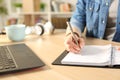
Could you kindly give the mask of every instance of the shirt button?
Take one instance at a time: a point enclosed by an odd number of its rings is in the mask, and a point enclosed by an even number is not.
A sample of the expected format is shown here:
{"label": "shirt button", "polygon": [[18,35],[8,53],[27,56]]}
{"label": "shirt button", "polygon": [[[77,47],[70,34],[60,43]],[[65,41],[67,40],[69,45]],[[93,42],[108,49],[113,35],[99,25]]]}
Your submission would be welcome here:
{"label": "shirt button", "polygon": [[89,8],[89,10],[92,10],[92,8]]}
{"label": "shirt button", "polygon": [[106,6],[108,6],[108,3],[106,3]]}
{"label": "shirt button", "polygon": [[106,21],[102,21],[103,25],[105,22]]}

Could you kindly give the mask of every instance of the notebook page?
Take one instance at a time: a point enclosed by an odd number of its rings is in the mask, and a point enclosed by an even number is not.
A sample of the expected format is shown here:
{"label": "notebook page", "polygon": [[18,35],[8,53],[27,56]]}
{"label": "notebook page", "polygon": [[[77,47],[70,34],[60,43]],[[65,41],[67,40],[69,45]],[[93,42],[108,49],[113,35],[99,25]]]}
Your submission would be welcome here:
{"label": "notebook page", "polygon": [[81,52],[76,54],[71,52],[70,52],[65,56],[61,62],[63,64],[67,64],[82,65],[104,65],[108,64],[111,56],[111,45],[103,45],[99,46],[95,45],[88,45],[84,46],[84,47],[81,51]]}

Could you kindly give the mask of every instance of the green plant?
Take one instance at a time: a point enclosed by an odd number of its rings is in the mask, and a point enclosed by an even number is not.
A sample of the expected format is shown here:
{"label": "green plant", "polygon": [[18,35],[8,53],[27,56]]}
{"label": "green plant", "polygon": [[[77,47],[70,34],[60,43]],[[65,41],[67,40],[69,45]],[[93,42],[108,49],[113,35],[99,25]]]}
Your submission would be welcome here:
{"label": "green plant", "polygon": [[0,15],[6,15],[7,13],[7,9],[1,6],[0,7]]}
{"label": "green plant", "polygon": [[40,9],[44,10],[46,5],[44,4],[46,3],[40,3]]}
{"label": "green plant", "polygon": [[0,0],[0,3],[4,1],[2,0]]}
{"label": "green plant", "polygon": [[22,8],[22,3],[13,3],[13,6],[17,8],[17,7]]}
{"label": "green plant", "polygon": [[6,15],[7,13],[7,9],[4,5],[3,0],[0,0],[0,15]]}

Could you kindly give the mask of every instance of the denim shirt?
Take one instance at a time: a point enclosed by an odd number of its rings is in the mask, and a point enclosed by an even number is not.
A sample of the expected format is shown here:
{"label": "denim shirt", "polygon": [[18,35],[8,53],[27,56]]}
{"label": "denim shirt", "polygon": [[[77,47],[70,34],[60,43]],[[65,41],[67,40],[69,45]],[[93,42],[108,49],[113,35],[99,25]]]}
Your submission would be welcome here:
{"label": "denim shirt", "polygon": [[[86,26],[87,32],[87,34],[86,35],[90,37],[93,37],[102,39],[104,36],[105,31],[107,23],[107,19],[110,5],[111,5],[111,0],[78,0],[78,2],[76,4],[76,9],[74,13],[71,18],[70,22],[72,26],[77,27],[82,31],[80,32],[83,32]],[[119,0],[118,13],[117,11],[118,15],[117,13],[116,31],[115,34],[113,38],[113,41],[120,42],[120,2]]]}

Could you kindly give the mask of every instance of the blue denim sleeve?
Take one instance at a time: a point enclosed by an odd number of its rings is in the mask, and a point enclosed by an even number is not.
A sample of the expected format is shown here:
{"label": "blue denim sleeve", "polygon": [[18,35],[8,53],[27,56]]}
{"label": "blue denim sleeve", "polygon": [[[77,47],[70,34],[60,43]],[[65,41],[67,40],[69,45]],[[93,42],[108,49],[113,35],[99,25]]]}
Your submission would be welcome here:
{"label": "blue denim sleeve", "polygon": [[70,20],[70,22],[73,27],[75,27],[79,28],[81,32],[83,32],[86,24],[86,12],[85,1],[87,0],[78,0],[76,4],[76,9],[73,14]]}

